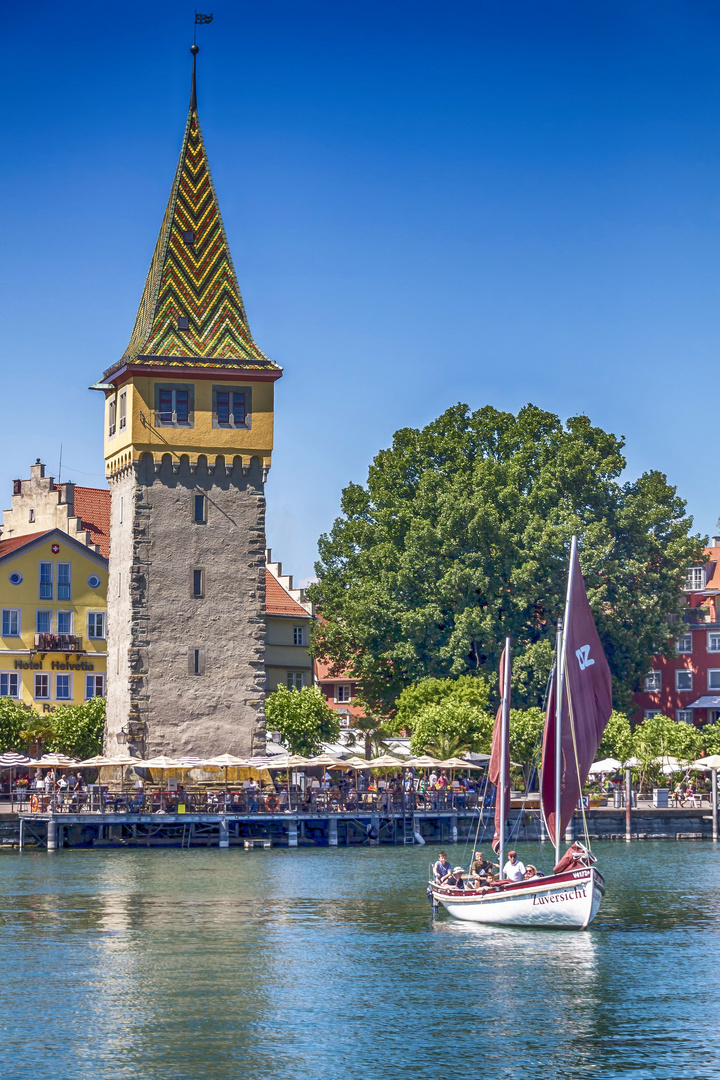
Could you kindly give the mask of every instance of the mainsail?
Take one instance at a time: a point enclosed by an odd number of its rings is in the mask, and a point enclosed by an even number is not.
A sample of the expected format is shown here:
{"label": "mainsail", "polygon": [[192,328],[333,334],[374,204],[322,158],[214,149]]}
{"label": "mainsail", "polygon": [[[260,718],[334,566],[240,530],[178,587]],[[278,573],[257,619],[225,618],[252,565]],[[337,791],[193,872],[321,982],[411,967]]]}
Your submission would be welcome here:
{"label": "mainsail", "polygon": [[559,681],[561,696],[560,835],[564,832],[574,812],[612,710],[612,691],[610,670],[599,639],[588,601],[574,540],[571,558],[561,656],[556,665],[549,696],[542,750],[541,801],[543,813],[551,839],[556,836],[556,734],[557,717],[556,696]]}
{"label": "mainsail", "polygon": [[[508,662],[509,643],[507,641],[500,660],[499,683],[502,699],[496,715],[489,767],[489,781],[496,785],[495,814],[495,829],[492,845],[493,850],[497,853],[500,846],[503,822],[507,820],[510,810],[510,784],[508,744],[509,740],[508,721],[510,702],[509,698],[510,690],[509,669],[506,674],[506,666]],[[503,742],[505,747],[505,752],[503,755]]]}

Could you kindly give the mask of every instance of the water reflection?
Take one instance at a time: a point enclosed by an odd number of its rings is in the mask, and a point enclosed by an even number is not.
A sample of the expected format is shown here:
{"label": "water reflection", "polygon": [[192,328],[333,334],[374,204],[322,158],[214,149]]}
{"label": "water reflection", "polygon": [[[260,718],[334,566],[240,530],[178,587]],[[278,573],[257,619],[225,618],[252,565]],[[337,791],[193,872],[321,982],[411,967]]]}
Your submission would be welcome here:
{"label": "water reflection", "polygon": [[357,1080],[391,1080],[407,1070],[418,1079],[469,1076],[594,1079],[720,1076],[714,1041],[720,901],[720,854],[706,845],[607,845],[601,851],[610,889],[597,921],[588,933],[514,930],[461,923],[442,914],[434,920],[423,891],[428,853],[416,850],[221,852],[66,852],[0,856],[0,954],[3,958],[0,1009],[22,1020],[7,1026],[0,1050],[0,1073],[13,1078],[31,1069],[59,1076],[90,1072],[109,1080],[150,1076],[157,1080],[235,1080],[239,1076],[330,1077],[350,1071]]}

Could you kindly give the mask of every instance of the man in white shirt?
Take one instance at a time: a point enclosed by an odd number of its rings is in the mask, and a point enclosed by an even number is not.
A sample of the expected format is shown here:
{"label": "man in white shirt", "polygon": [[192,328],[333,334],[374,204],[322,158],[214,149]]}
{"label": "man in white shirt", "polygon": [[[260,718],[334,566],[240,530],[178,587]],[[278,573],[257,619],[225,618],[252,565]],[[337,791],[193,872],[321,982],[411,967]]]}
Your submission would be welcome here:
{"label": "man in white shirt", "polygon": [[514,882],[518,882],[523,880],[525,872],[525,867],[523,863],[518,860],[516,851],[512,850],[508,852],[508,860],[505,865],[503,871],[503,878]]}

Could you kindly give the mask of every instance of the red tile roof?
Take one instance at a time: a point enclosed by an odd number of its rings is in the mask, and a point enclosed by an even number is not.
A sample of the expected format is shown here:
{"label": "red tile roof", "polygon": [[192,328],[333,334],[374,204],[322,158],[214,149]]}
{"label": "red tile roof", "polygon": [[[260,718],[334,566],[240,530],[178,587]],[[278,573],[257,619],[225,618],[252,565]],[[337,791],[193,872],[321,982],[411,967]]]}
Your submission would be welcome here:
{"label": "red tile roof", "polygon": [[266,613],[270,615],[280,615],[310,618],[309,613],[296,601],[291,597],[272,574],[266,568]]}
{"label": "red tile roof", "polygon": [[76,486],[74,492],[74,505],[75,515],[81,518],[83,528],[90,533],[91,542],[98,545],[100,552],[105,558],[109,558],[110,532],[110,490]]}
{"label": "red tile roof", "polygon": [[358,681],[348,674],[342,672],[338,675],[331,675],[332,664],[317,660],[315,661],[317,678],[321,682],[327,681],[332,682],[354,683]]}
{"label": "red tile roof", "polygon": [[55,531],[54,529],[51,530],[44,530],[36,533],[0,540],[0,558],[1,558],[18,549],[34,541],[43,536]]}
{"label": "red tile roof", "polygon": [[[109,555],[110,533],[110,490],[75,486],[74,491],[74,516],[81,517],[82,529],[90,533],[91,542],[99,547],[101,554],[107,559]],[[60,485],[54,483],[54,489],[60,491]]]}

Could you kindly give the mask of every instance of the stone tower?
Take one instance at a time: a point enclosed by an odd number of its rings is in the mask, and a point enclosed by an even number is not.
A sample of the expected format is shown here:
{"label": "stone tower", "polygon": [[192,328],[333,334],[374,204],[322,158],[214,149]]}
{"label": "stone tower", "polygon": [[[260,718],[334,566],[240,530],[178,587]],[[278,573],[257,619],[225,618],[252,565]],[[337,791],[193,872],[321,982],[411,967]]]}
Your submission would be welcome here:
{"label": "stone tower", "polygon": [[210,173],[198,118],[195,71],[197,47],[193,46],[191,99],[180,159],[129,344],[123,357],[106,372],[97,387],[105,393],[105,459],[111,495],[106,753],[135,749],[140,755],[209,755],[228,752],[243,756],[265,747],[264,693],[265,519],[264,485],[270,465],[273,435],[273,384],[283,371],[260,351],[251,335]]}

